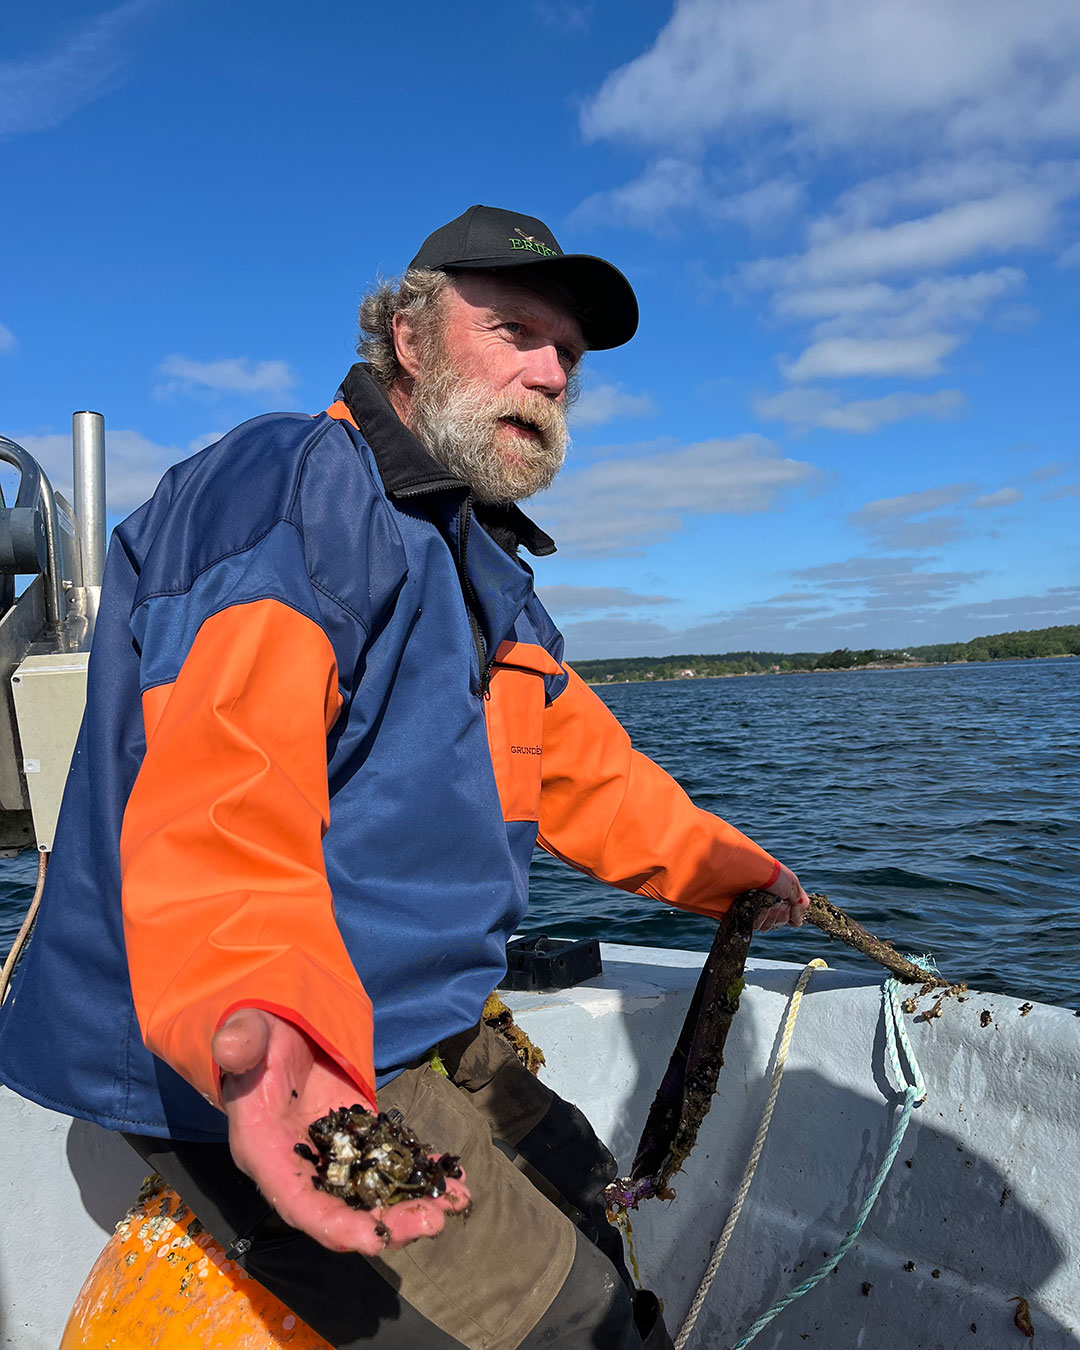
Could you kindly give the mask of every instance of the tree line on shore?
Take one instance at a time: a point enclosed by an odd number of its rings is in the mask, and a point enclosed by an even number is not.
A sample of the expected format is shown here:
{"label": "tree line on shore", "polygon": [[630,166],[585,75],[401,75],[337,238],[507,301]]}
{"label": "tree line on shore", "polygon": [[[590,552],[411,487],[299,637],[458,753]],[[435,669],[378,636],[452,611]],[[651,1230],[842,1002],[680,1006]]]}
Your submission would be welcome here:
{"label": "tree line on shore", "polygon": [[731,675],[802,672],[1034,658],[1080,655],[1080,625],[1066,625],[979,637],[967,642],[943,643],[900,649],[838,649],[829,653],[803,652],[738,651],[719,654],[691,654],[656,657],[611,658],[571,662],[575,670],[586,682],[597,683],[726,676]]}

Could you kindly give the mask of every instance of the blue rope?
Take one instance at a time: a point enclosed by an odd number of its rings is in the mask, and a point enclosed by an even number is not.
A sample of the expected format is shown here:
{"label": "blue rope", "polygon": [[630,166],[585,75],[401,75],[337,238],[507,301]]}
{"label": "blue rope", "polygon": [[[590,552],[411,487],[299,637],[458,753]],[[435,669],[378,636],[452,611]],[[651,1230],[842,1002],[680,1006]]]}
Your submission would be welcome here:
{"label": "blue rope", "polygon": [[[742,1350],[786,1307],[812,1289],[835,1268],[854,1244],[871,1212],[905,1135],[914,1105],[924,1102],[927,1094],[922,1075],[906,1032],[900,1002],[900,986],[897,979],[891,977],[882,985],[887,1050],[898,1082],[903,1084],[903,1105],[887,1151],[853,1225],[836,1250],[820,1267],[758,1318],[731,1350]],[[898,1052],[898,1045],[902,1049],[907,1067],[906,1073]],[[932,964],[925,958],[917,963],[927,968]]]}

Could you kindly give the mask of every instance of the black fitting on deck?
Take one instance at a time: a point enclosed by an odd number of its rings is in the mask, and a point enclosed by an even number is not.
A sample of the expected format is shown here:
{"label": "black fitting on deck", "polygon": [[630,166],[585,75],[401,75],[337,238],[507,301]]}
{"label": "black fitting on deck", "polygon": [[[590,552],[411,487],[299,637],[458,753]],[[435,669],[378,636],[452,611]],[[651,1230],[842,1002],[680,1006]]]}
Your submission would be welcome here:
{"label": "black fitting on deck", "polygon": [[499,987],[510,990],[544,992],[571,987],[602,973],[599,943],[596,939],[551,939],[544,935],[511,939],[506,948],[507,972]]}
{"label": "black fitting on deck", "polygon": [[44,571],[47,558],[47,541],[44,520],[37,507],[0,507],[0,575],[37,574]]}

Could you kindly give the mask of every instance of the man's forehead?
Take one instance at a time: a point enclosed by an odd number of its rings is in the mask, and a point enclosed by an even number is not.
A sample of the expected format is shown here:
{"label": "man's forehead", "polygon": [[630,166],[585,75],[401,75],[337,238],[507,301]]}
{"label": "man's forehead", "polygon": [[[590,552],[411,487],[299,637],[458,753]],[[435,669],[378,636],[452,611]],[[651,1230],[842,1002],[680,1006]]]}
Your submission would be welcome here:
{"label": "man's forehead", "polygon": [[512,312],[537,318],[563,326],[579,345],[585,346],[580,323],[570,298],[560,287],[539,281],[511,280],[487,273],[470,272],[452,275],[450,289],[470,308],[487,310],[504,317]]}

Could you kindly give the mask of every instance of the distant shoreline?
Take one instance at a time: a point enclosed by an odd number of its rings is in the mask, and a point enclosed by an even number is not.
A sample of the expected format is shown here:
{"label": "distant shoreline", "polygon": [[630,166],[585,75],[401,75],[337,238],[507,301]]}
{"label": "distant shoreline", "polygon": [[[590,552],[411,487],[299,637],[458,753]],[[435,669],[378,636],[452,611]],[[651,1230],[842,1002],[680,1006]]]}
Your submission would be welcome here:
{"label": "distant shoreline", "polygon": [[[983,666],[1057,660],[1075,660],[1080,658],[1070,652],[1062,654],[992,658],[980,660],[960,660],[944,662],[885,662],[846,667],[830,668],[826,667],[789,670],[731,672],[713,675],[677,675],[636,679],[584,680],[589,687],[600,688],[634,684],[653,684],[750,678],[799,677],[823,675],[827,676],[898,670],[915,670],[963,666]],[[574,662],[569,660],[568,665],[574,667]]]}

